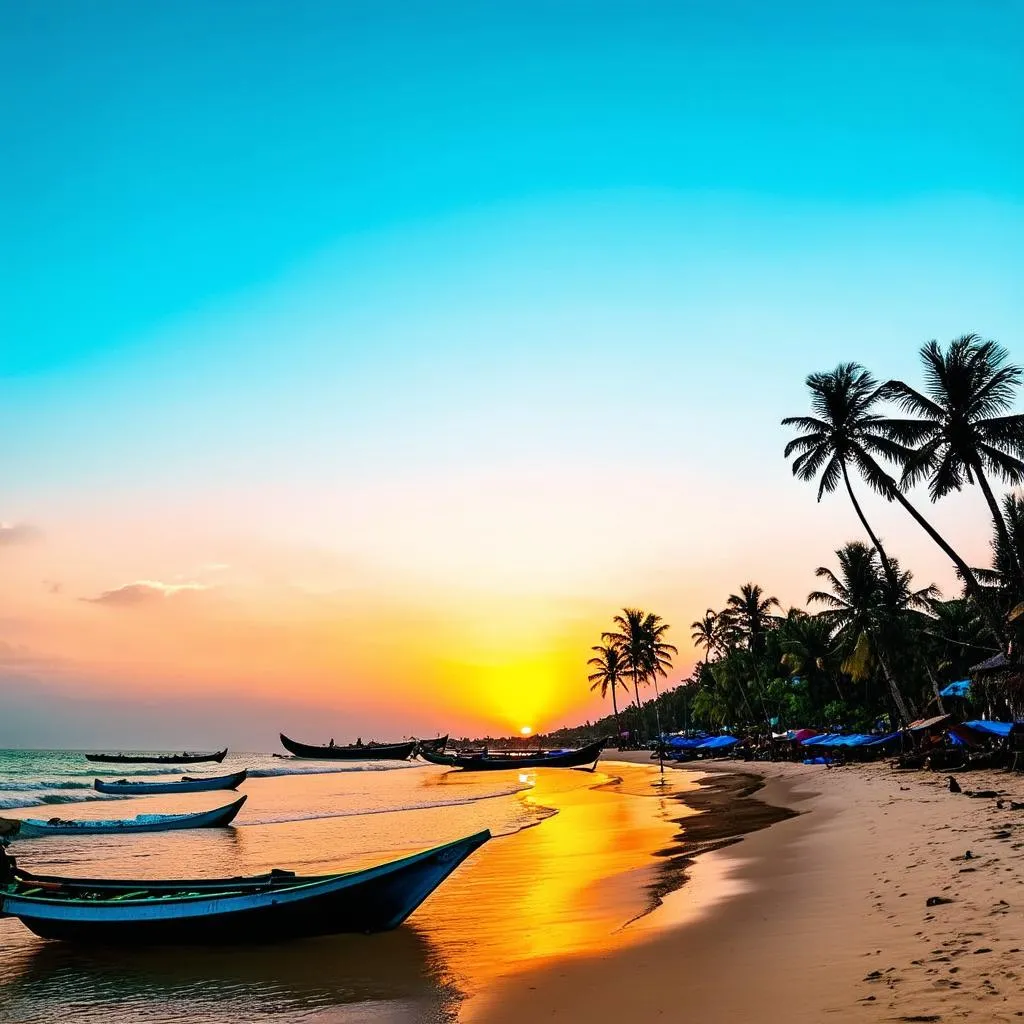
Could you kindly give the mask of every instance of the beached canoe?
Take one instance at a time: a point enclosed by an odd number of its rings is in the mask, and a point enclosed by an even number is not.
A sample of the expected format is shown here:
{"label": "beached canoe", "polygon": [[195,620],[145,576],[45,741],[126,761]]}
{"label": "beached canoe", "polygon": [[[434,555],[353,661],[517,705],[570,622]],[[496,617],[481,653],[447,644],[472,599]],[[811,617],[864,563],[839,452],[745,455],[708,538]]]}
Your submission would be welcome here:
{"label": "beached canoe", "polygon": [[525,752],[505,751],[492,753],[484,752],[468,754],[439,754],[427,749],[420,749],[420,755],[430,763],[459,768],[470,771],[499,770],[520,770],[542,768],[576,768],[595,764],[606,741],[602,739],[581,748],[563,751],[537,752]]}
{"label": "beached canoe", "polygon": [[19,918],[37,936],[94,944],[171,944],[252,943],[346,932],[368,933],[396,928],[472,853],[490,839],[490,832],[485,831],[417,854],[360,871],[318,876],[299,876],[287,871],[246,878],[162,881],[81,879],[36,875],[16,868],[14,882],[0,888],[0,914]]}
{"label": "beached canoe", "polygon": [[95,762],[113,763],[152,764],[187,764],[209,762],[222,762],[227,753],[227,747],[222,750],[210,753],[204,753],[186,752],[170,754],[119,753],[115,754],[107,753],[93,753],[84,755],[89,760]]}
{"label": "beached canoe", "polygon": [[293,740],[281,732],[280,739],[284,747],[297,757],[312,759],[360,760],[407,760],[415,751],[417,744],[416,740],[387,744],[375,743],[326,746],[304,744]]}
{"label": "beached canoe", "polygon": [[201,792],[221,790],[235,790],[247,777],[247,769],[228,775],[205,778],[191,778],[185,775],[179,781],[137,781],[124,779],[112,782],[94,779],[94,788],[100,793],[123,795],[147,795]]}
{"label": "beached canoe", "polygon": [[246,800],[246,795],[230,804],[206,812],[164,815],[154,814],[138,815],[134,818],[119,820],[65,820],[60,818],[19,820],[15,836],[20,839],[27,839],[61,835],[120,834],[167,831],[172,830],[220,827],[228,825],[236,816]]}

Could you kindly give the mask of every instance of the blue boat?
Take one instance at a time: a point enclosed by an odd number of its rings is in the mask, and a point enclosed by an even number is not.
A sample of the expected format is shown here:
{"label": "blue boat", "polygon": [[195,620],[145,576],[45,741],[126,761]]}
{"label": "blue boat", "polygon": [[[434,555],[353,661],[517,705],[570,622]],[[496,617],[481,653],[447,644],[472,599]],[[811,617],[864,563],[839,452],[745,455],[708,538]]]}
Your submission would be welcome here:
{"label": "blue boat", "polygon": [[221,827],[230,824],[246,801],[245,795],[232,803],[206,812],[162,815],[158,814],[143,814],[131,819],[103,820],[67,820],[57,817],[49,819],[23,819],[17,822],[13,837],[24,839],[61,835],[114,834],[129,834],[198,828]]}
{"label": "blue boat", "polygon": [[108,945],[246,943],[269,942],[290,938],[347,932],[368,933],[393,929],[402,923],[464,860],[491,838],[486,830],[460,840],[364,870],[319,876],[299,876],[285,870],[248,878],[162,881],[81,879],[36,875],[14,867],[12,881],[0,885],[0,916],[18,917],[29,930],[44,938]]}
{"label": "blue boat", "polygon": [[94,788],[100,793],[123,795],[147,795],[200,792],[220,790],[235,790],[247,777],[247,769],[228,775],[204,778],[192,778],[184,775],[179,781],[167,782],[121,780],[109,783],[99,779],[94,779]]}

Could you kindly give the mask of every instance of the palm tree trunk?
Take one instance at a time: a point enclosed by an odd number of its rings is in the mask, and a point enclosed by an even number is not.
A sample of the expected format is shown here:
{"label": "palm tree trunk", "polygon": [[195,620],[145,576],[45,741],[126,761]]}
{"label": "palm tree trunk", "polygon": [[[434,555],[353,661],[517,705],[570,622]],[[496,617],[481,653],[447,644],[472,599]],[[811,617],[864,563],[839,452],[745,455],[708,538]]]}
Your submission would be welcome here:
{"label": "palm tree trunk", "polygon": [[1016,550],[1013,544],[1004,518],[981,466],[980,460],[976,460],[973,469],[990,510],[998,537],[1006,550],[1013,566],[1017,572],[1018,578],[1024,585],[1024,571],[1018,559]]}
{"label": "palm tree trunk", "polygon": [[638,712],[638,731],[642,740],[646,729],[646,723],[639,697],[637,675],[634,671],[632,675],[635,695],[636,705]]}
{"label": "palm tree trunk", "polygon": [[965,587],[974,599],[987,625],[1004,650],[1007,643],[1005,633],[997,617],[993,614],[983,590],[973,571],[964,560],[919,512],[899,489],[891,477],[875,464],[878,472],[886,478],[891,499],[897,500],[911,516],[954,563],[964,581]]}
{"label": "palm tree trunk", "polygon": [[911,720],[904,698],[892,674],[887,659],[875,642],[876,654],[891,693],[893,701],[903,721],[903,725],[908,725]]}
{"label": "palm tree trunk", "polygon": [[613,710],[616,732],[616,750],[621,743],[622,734],[619,719],[615,689],[617,684],[617,680],[611,685],[611,693],[613,705]]}
{"label": "palm tree trunk", "polygon": [[934,695],[940,714],[945,714],[946,712],[937,681],[932,670],[927,658],[924,661],[925,669],[931,683]]}
{"label": "palm tree trunk", "polygon": [[894,574],[891,564],[879,538],[875,534],[865,516],[852,488],[845,461],[841,463],[845,485],[856,513],[876,550],[877,551],[891,586],[894,582]]}

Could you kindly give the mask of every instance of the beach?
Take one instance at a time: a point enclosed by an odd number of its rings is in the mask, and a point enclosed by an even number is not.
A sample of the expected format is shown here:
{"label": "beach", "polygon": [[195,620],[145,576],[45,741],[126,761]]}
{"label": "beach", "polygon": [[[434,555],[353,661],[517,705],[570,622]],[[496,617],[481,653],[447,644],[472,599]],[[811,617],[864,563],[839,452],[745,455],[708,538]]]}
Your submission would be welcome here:
{"label": "beach", "polygon": [[[286,775],[253,779],[243,787],[251,795],[235,829],[119,839],[34,840],[14,850],[27,866],[81,875],[95,869],[157,877],[200,862],[206,875],[300,863],[307,870],[360,866],[483,825],[499,833],[395,932],[374,936],[344,936],[248,949],[87,951],[34,939],[15,921],[0,921],[0,1018],[13,1024],[40,1024],[57,1016],[82,1022],[189,1019],[207,1024],[234,1024],[243,1020],[500,1024],[514,1020],[615,1021],[628,1017],[711,1021],[847,1021],[1020,1019],[1024,1006],[1018,970],[1024,944],[1024,875],[1017,851],[1024,843],[1024,811],[947,790],[944,775],[896,772],[884,764],[834,768],[777,763],[707,762],[667,770],[664,788],[647,755],[611,753],[593,773],[572,771],[475,778],[426,766],[389,771]],[[1012,774],[975,772],[961,776],[963,790],[1007,790],[1007,799],[1024,800],[1024,780]],[[111,802],[78,804],[75,816],[110,815]]]}
{"label": "beach", "polygon": [[[969,1018],[995,1022],[1018,1020],[1024,1013],[1021,963],[1024,956],[1024,869],[1018,852],[1024,844],[1024,811],[997,808],[995,800],[949,793],[944,776],[924,772],[898,773],[882,763],[838,769],[778,763],[747,765],[719,761],[705,766],[712,772],[754,771],[766,780],[758,797],[801,813],[694,861],[685,884],[647,918],[650,941],[610,955],[556,965],[526,977],[495,993],[476,1020],[499,1024],[527,1015],[549,1020],[616,1020],[628,1017],[711,1022],[946,1021]],[[1016,801],[1024,800],[1024,778],[1001,772],[971,772],[960,778],[965,791],[1003,790]],[[661,929],[659,917],[676,914],[687,919],[679,926]]]}

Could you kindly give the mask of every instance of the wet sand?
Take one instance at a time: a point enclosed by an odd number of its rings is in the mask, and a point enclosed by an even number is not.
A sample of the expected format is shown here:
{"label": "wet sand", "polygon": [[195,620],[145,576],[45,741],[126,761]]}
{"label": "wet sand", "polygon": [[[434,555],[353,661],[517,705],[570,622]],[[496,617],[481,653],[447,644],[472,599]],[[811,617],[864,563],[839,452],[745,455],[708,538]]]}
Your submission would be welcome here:
{"label": "wet sand", "polygon": [[[766,783],[754,799],[801,812],[693,860],[685,883],[640,923],[647,941],[520,975],[477,1002],[465,1019],[497,1024],[529,1018],[580,1022],[647,1018],[721,1024],[754,1021],[818,1024],[823,1021],[857,1022],[982,1020],[988,1022],[1018,1021],[1024,1014],[1024,861],[1024,810],[999,809],[995,801],[948,793],[943,775],[896,773],[883,764],[839,769],[783,764],[742,765],[722,761],[707,766],[710,771],[763,774]],[[1003,790],[1024,803],[1024,776],[978,772],[960,777],[964,790]],[[697,837],[696,819],[687,819],[683,830]],[[950,902],[928,905],[936,897]]]}

